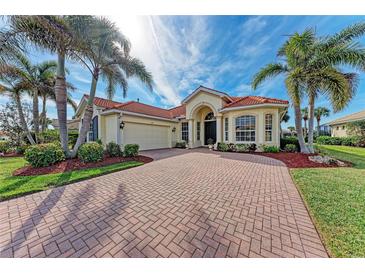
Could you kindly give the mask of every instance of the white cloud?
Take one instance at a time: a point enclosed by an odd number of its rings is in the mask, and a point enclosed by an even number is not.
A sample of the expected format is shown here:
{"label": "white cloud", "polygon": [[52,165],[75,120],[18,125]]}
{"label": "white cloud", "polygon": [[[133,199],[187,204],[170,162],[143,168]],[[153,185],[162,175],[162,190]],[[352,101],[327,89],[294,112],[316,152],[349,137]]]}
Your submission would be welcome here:
{"label": "white cloud", "polygon": [[245,22],[242,27],[243,32],[253,33],[261,31],[267,24],[267,23],[262,16],[257,16],[255,17],[251,17],[246,21]]}

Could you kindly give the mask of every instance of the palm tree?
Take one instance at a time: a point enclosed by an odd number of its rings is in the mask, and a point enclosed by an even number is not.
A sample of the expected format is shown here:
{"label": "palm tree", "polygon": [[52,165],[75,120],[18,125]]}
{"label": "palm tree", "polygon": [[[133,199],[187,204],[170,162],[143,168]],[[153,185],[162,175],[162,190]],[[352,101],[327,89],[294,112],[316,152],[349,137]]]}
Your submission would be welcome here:
{"label": "palm tree", "polygon": [[71,153],[71,157],[75,157],[79,147],[84,141],[90,126],[91,119],[93,114],[93,103],[98,82],[100,77],[107,82],[106,92],[109,99],[113,98],[116,90],[116,86],[120,86],[123,91],[123,96],[125,96],[128,88],[127,78],[134,76],[143,82],[147,86],[149,90],[152,90],[152,77],[141,61],[130,56],[130,43],[114,24],[107,19],[102,17],[88,16],[71,16],[67,18],[67,22],[79,38],[86,42],[87,47],[82,54],[83,58],[89,61],[84,63],[92,75],[92,79],[89,96],[82,123],[79,136]]}
{"label": "palm tree", "polygon": [[320,122],[322,117],[328,117],[330,114],[330,110],[324,107],[318,107],[314,109],[314,114],[316,118],[317,122],[317,135],[320,136]]}
{"label": "palm tree", "polygon": [[4,94],[8,96],[14,100],[16,104],[19,116],[21,126],[27,138],[32,145],[36,143],[32,136],[27,124],[23,111],[22,107],[21,98],[22,93],[27,90],[31,88],[28,81],[25,80],[22,76],[22,74],[17,67],[5,64],[6,63],[1,63],[0,68],[0,94]]}
{"label": "palm tree", "polygon": [[61,146],[66,155],[69,156],[67,122],[67,89],[66,82],[65,61],[67,57],[79,60],[79,54],[86,46],[85,42],[77,36],[69,26],[64,16],[9,16],[10,30],[2,34],[0,40],[2,44],[7,50],[4,52],[9,52],[14,48],[18,50],[24,50],[24,46],[27,42],[31,42],[32,44],[57,54],[57,63],[55,87],[55,92],[57,113],[59,124]]}
{"label": "palm tree", "polygon": [[287,112],[281,117],[280,128],[281,137],[283,137],[283,133],[281,125],[281,122],[283,122],[287,123],[290,119],[290,117]]}
{"label": "palm tree", "polygon": [[296,33],[290,37],[278,51],[278,55],[285,58],[282,62],[269,64],[262,68],[254,77],[252,84],[253,89],[255,89],[265,80],[282,74],[285,75],[285,81],[287,92],[292,102],[294,108],[295,124],[299,144],[301,152],[305,153],[309,152],[304,142],[302,126],[301,105],[301,100],[304,94],[303,77],[303,72],[301,68],[306,60],[302,56],[298,55],[297,50],[298,45],[301,45],[311,35],[307,30],[302,34]]}
{"label": "palm tree", "polygon": [[308,113],[308,108],[303,108],[301,109],[302,117],[302,118],[304,122],[304,138],[306,139],[308,131],[307,129]]}

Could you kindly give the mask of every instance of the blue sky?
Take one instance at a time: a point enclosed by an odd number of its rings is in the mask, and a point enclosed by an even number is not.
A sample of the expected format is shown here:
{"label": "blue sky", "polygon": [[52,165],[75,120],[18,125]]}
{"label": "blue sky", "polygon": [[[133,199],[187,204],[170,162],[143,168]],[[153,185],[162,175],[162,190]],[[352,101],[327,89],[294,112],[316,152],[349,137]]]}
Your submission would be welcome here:
{"label": "blue sky", "polygon": [[[139,98],[141,102],[167,108],[178,105],[180,101],[198,86],[202,85],[227,92],[233,96],[258,95],[284,99],[288,98],[282,77],[278,77],[268,81],[254,92],[250,87],[253,75],[264,65],[270,62],[277,61],[276,52],[291,33],[300,32],[309,27],[315,28],[318,35],[327,35],[332,34],[353,23],[365,20],[365,16],[124,16],[110,16],[131,41],[132,45],[132,55],[141,59],[152,73],[155,83],[155,91],[151,93],[135,79],[130,79],[127,98],[122,98],[120,89],[113,100],[122,101],[135,100]],[[73,93],[74,100],[79,101],[83,94],[89,90],[91,79],[90,73],[79,64],[68,62],[67,67],[70,72],[67,79],[78,89]],[[356,96],[345,110],[332,115],[324,122],[365,108],[365,80],[364,73],[360,73],[360,83]],[[31,51],[31,58],[35,63],[56,58],[51,53]],[[49,116],[56,117],[56,112],[54,103],[49,103],[48,112]],[[104,83],[100,82],[98,86],[97,96],[104,97]],[[319,97],[316,106],[330,106],[325,98]],[[284,127],[295,124],[291,108],[289,112],[291,119]],[[0,96],[0,104],[6,102],[6,98]],[[72,118],[73,112],[69,107],[68,116]],[[365,37],[359,40],[365,47]]]}

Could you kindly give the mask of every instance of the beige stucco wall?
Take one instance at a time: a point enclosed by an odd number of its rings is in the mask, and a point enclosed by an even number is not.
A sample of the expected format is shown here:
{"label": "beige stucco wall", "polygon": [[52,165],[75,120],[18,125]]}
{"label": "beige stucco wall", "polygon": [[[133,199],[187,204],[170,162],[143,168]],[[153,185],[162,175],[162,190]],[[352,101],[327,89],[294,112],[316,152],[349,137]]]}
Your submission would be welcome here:
{"label": "beige stucco wall", "polygon": [[189,100],[186,105],[186,118],[188,119],[195,118],[192,116],[194,116],[196,112],[200,107],[205,105],[206,106],[210,107],[216,115],[220,108],[221,109],[223,105],[223,101],[222,100],[219,96],[202,91]]}
{"label": "beige stucco wall", "polygon": [[346,125],[344,122],[343,124],[331,125],[331,136],[334,137],[346,137],[348,136],[347,131]]}

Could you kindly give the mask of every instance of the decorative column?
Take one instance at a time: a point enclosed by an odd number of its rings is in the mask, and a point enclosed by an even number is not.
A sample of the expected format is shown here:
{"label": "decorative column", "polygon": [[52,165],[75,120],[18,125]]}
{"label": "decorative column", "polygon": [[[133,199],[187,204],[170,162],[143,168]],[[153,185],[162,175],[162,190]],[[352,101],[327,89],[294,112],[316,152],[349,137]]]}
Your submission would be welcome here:
{"label": "decorative column", "polygon": [[189,148],[193,148],[193,119],[189,119],[188,122],[188,140]]}
{"label": "decorative column", "polygon": [[221,115],[217,115],[216,118],[216,141],[217,143],[222,142],[222,117]]}

